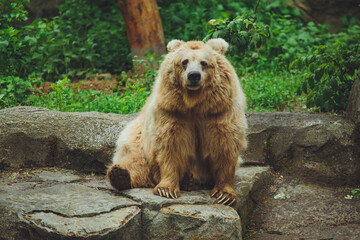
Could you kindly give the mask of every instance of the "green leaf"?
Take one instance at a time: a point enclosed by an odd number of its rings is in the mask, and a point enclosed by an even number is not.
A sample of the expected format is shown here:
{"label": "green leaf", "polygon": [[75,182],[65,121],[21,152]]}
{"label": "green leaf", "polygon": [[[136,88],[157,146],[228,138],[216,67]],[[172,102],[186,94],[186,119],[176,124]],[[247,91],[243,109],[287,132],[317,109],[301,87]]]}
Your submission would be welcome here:
{"label": "green leaf", "polygon": [[313,59],[314,59],[314,55],[310,55],[306,57],[306,64],[308,64],[312,63]]}
{"label": "green leaf", "polygon": [[306,62],[306,57],[304,56],[303,55],[300,59],[300,60],[304,65]]}
{"label": "green leaf", "polygon": [[222,25],[226,23],[224,20],[220,19],[212,19],[208,21],[208,24],[213,26],[218,25]]}
{"label": "green leaf", "polygon": [[37,43],[37,39],[35,37],[25,36],[24,41],[29,43],[30,44],[36,44]]}
{"label": "green leaf", "polygon": [[354,196],[350,195],[346,195],[344,198],[347,200],[352,200]]}
{"label": "green leaf", "polygon": [[0,47],[7,47],[9,44],[10,43],[6,40],[2,40],[4,41],[0,41]]}
{"label": "green leaf", "polygon": [[354,189],[351,191],[352,195],[356,196],[360,196],[360,189]]}

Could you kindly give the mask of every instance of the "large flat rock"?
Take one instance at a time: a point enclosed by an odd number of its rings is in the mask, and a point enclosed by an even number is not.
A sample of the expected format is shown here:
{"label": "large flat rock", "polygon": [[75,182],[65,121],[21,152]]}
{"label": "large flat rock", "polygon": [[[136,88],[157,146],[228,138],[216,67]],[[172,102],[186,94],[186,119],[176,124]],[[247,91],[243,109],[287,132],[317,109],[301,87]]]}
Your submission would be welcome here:
{"label": "large flat rock", "polygon": [[77,113],[67,113],[52,111],[43,108],[31,107],[15,107],[15,108],[0,110],[0,169],[11,169],[25,167],[52,167],[54,166],[63,167],[85,171],[104,172],[106,164],[110,161],[118,134],[129,121],[134,118],[134,115],[127,115],[105,114],[95,112]]}
{"label": "large flat rock", "polygon": [[[276,170],[296,177],[324,183],[349,184],[360,184],[360,142],[359,138],[360,128],[358,124],[341,116],[330,114],[293,113],[248,113],[249,131],[248,130],[249,147],[243,156],[244,162],[272,166]],[[8,109],[0,110],[0,169],[5,170],[27,167],[50,167],[54,166],[86,172],[104,173],[107,165],[111,160],[116,140],[119,133],[128,122],[136,117],[136,114],[128,115],[105,114],[96,112],[84,113],[67,113],[52,111],[43,108],[27,107],[17,107]]]}
{"label": "large flat rock", "polygon": [[317,182],[342,185],[343,184],[350,184],[354,185],[360,183],[360,147],[359,134],[354,123],[341,116],[330,114],[298,113],[251,113],[248,115],[249,127],[249,147],[243,157],[246,162],[265,164],[272,166],[275,170],[280,171],[284,174],[289,175],[312,182]]}
{"label": "large flat rock", "polygon": [[1,239],[145,239],[241,239],[245,219],[257,200],[256,196],[265,189],[264,182],[270,182],[271,175],[269,167],[247,167],[238,169],[236,173],[236,190],[240,200],[231,207],[217,204],[210,196],[210,190],[182,191],[182,196],[177,199],[168,199],[153,195],[151,189],[135,189],[119,192],[112,189],[105,177],[86,174],[81,174],[69,170],[54,168],[46,168],[4,172],[0,173],[0,225]]}

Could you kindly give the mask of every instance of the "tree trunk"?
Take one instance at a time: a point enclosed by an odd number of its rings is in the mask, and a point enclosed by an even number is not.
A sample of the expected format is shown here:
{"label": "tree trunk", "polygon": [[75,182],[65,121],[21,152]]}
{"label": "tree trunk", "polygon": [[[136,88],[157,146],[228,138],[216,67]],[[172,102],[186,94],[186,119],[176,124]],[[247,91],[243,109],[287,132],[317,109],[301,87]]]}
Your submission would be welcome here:
{"label": "tree trunk", "polygon": [[357,75],[354,82],[350,93],[349,100],[346,113],[349,118],[356,122],[359,126],[360,129],[360,67],[357,72]]}
{"label": "tree trunk", "polygon": [[[133,60],[138,59],[146,59],[145,54],[152,50],[158,56],[166,53],[164,34],[156,0],[118,0],[125,25],[126,30],[131,49]],[[138,73],[143,73],[146,71],[146,67],[139,63],[133,61],[135,70]],[[156,68],[157,66],[157,57],[151,67]]]}

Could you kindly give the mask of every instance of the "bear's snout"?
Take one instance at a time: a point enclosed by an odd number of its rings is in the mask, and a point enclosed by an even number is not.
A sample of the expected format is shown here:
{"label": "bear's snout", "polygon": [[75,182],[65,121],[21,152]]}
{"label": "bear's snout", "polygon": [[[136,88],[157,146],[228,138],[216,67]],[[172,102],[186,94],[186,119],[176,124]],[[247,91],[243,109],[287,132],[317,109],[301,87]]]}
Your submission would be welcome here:
{"label": "bear's snout", "polygon": [[189,82],[188,86],[190,87],[194,86],[195,87],[199,86],[199,83],[201,79],[201,73],[197,71],[193,71],[189,72],[187,77],[188,77]]}

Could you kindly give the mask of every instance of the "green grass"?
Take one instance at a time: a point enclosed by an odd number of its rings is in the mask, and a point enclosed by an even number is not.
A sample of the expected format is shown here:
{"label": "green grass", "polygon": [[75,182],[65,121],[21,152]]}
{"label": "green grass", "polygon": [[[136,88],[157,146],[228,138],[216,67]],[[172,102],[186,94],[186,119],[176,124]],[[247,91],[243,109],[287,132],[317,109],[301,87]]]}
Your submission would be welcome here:
{"label": "green grass", "polygon": [[83,112],[96,111],[106,113],[112,113],[123,114],[134,113],[140,111],[150,93],[150,81],[144,82],[143,80],[127,81],[125,91],[119,87],[118,91],[111,93],[103,92],[89,89],[85,91],[80,91],[78,84],[72,84],[68,78],[63,79],[58,81],[51,86],[55,89],[49,91],[48,94],[33,94],[28,97],[25,103],[25,105],[44,107],[53,110],[68,112]]}
{"label": "green grass", "polygon": [[301,96],[294,94],[298,88],[302,83],[302,75],[298,73],[294,74],[286,71],[276,73],[269,71],[264,71],[262,72],[256,72],[248,73],[241,77],[240,78],[240,82],[247,97],[248,111],[287,111],[302,110],[304,104]]}

